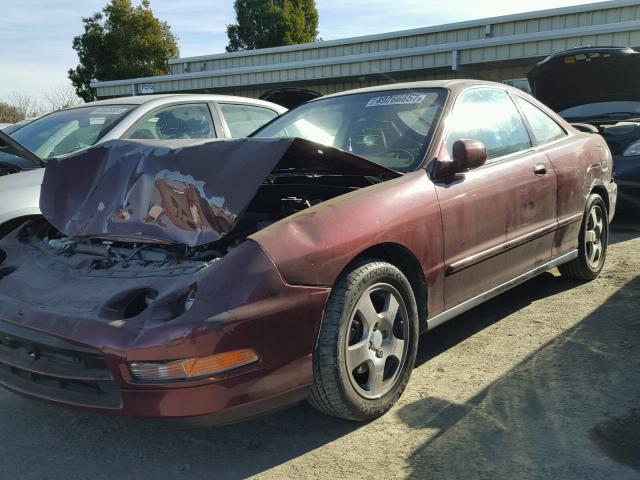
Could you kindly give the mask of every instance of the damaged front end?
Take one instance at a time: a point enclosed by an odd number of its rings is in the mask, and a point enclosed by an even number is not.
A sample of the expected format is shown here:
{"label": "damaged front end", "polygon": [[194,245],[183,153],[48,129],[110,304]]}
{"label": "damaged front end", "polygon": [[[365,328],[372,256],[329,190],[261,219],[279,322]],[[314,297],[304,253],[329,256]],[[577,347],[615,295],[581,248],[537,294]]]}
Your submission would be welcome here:
{"label": "damaged front end", "polygon": [[[315,336],[330,288],[287,285],[269,257],[250,236],[268,225],[329,199],[400,175],[353,155],[298,139],[246,139],[173,148],[142,142],[113,141],[76,155],[49,162],[43,184],[40,206],[45,218],[29,222],[0,241],[0,384],[27,395],[67,405],[122,414],[150,416],[188,416],[233,409],[243,404],[306,388],[312,382],[311,357]],[[140,372],[167,372],[167,377],[144,378]],[[221,369],[222,359],[237,358],[239,363]],[[218,370],[201,370],[204,366],[218,365]]]}
{"label": "damaged front end", "polygon": [[[146,276],[158,274],[193,273],[219,259],[246,240],[250,235],[281,219],[335,197],[401,175],[395,172],[351,154],[300,139],[244,139],[231,141],[205,143],[175,148],[145,142],[113,141],[72,157],[51,161],[45,173],[41,196],[41,209],[47,221],[28,231],[35,232],[22,240],[58,259],[64,266],[90,276]],[[64,188],[72,177],[74,188]]]}

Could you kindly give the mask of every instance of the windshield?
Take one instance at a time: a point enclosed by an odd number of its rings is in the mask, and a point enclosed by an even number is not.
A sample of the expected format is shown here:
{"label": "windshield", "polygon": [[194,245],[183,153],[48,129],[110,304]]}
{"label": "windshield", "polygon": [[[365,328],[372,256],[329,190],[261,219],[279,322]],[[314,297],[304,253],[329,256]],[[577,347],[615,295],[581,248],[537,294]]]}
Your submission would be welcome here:
{"label": "windshield", "polygon": [[107,106],[92,106],[76,108],[55,112],[38,119],[13,132],[11,136],[41,158],[45,159],[70,153],[93,145],[98,141],[130,111],[135,106],[129,105],[109,105]]}
{"label": "windshield", "polygon": [[318,100],[306,104],[278,118],[252,135],[258,137],[298,137],[350,152],[391,169],[402,172],[412,171],[421,164],[444,104],[446,94],[444,89],[420,89],[411,91],[405,90],[381,91],[341,96]]}
{"label": "windshield", "polygon": [[627,118],[640,116],[640,101],[608,101],[604,102],[589,103],[568,108],[559,112],[560,115],[566,119],[573,119],[605,117]]}

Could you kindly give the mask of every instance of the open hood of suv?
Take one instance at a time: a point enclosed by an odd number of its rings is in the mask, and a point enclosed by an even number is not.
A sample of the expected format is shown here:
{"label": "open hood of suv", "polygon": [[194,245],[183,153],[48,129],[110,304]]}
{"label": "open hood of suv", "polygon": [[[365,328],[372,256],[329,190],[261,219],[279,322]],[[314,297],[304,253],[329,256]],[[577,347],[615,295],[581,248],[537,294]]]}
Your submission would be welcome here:
{"label": "open hood of suv", "polygon": [[640,71],[640,53],[628,47],[604,47],[600,48],[578,48],[553,54],[537,64],[527,75],[534,96],[555,111],[559,111],[582,104],[609,101],[640,99],[640,85],[638,78]]}
{"label": "open hood of suv", "polygon": [[401,174],[352,154],[301,139],[280,139],[251,138],[193,144],[185,146],[180,140],[171,145],[150,141],[114,140],[62,159],[52,159],[48,163],[44,177],[40,201],[41,211],[53,226],[70,237],[89,237],[134,242],[157,242],[193,246],[207,244],[218,240],[232,229],[261,186],[271,175],[299,173],[303,175],[349,175],[394,178]]}

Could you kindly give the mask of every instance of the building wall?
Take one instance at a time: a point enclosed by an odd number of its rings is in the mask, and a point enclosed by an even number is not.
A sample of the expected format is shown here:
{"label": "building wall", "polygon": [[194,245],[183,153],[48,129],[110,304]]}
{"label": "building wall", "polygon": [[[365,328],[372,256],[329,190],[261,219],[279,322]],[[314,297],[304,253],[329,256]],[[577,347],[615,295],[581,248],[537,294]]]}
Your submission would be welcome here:
{"label": "building wall", "polygon": [[[268,49],[231,55],[226,54],[171,60],[171,74],[188,73],[301,62],[354,55],[371,54],[431,46],[442,46],[490,38],[497,39],[519,35],[530,35],[535,33],[559,31],[623,23],[640,19],[640,5],[627,5],[624,1],[622,6],[612,7],[567,14],[560,14],[509,21],[489,19],[441,27],[435,27],[384,34],[369,40],[358,38],[296,46],[295,50],[289,49]],[[521,48],[509,49],[509,44],[499,50],[495,48],[461,58],[461,63],[480,61],[485,57],[497,59],[514,58],[531,54],[546,55],[560,48],[567,48],[561,37],[552,45],[543,44],[538,48],[526,52]],[[434,65],[449,65],[444,56],[434,59]],[[626,36],[622,35],[617,37],[611,37],[611,41],[628,41]],[[463,27],[456,27],[455,25],[470,25]],[[588,6],[580,8],[594,8]]]}
{"label": "building wall", "polygon": [[[400,82],[405,82],[462,78],[471,78],[501,82],[507,80],[524,78],[527,71],[534,65],[522,65],[513,67],[497,67],[471,70],[462,70],[457,72],[449,70],[444,70],[416,75],[390,75],[382,78],[330,83],[317,83],[305,84],[304,88],[316,91],[326,95],[347,90]],[[225,94],[256,98],[260,97],[267,90],[263,87],[257,88],[239,89],[224,91]]]}
{"label": "building wall", "polygon": [[154,93],[173,92],[209,92],[238,94],[255,97],[272,88],[295,85],[327,93],[351,88],[401,81],[464,77],[501,81],[507,79],[522,78],[535,63],[549,54],[577,46],[625,46],[640,47],[640,6],[637,1],[617,0],[608,2],[500,17],[407,31],[301,45],[170,60],[172,74],[158,77],[94,83],[100,97],[120,96],[143,93],[152,89]]}

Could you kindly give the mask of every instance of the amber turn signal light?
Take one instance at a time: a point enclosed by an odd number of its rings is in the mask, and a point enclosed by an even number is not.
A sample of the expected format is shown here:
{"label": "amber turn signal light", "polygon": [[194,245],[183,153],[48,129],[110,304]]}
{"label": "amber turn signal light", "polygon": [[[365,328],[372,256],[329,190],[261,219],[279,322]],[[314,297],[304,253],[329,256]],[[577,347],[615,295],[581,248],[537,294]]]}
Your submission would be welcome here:
{"label": "amber turn signal light", "polygon": [[257,362],[259,358],[252,349],[240,349],[202,357],[160,362],[133,362],[128,364],[129,370],[135,380],[149,382],[164,382],[174,380],[183,380],[216,375],[237,368]]}

